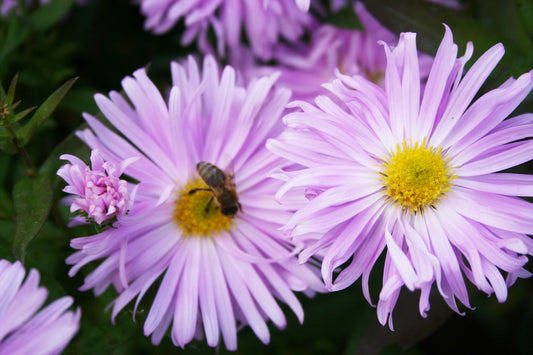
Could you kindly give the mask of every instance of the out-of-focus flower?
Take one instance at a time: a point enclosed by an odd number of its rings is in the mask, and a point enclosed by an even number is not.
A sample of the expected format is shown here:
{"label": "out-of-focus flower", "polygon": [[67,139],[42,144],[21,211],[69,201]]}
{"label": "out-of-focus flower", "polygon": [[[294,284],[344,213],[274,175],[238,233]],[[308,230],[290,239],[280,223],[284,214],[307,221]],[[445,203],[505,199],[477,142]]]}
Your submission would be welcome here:
{"label": "out-of-focus flower", "polygon": [[128,165],[136,161],[137,157],[129,158],[117,164],[110,162],[105,162],[99,154],[97,150],[93,150],[91,154],[91,163],[92,167],[87,166],[83,161],[76,157],[68,154],[63,155],[59,158],[63,160],[68,160],[71,164],[66,164],[59,169],[57,174],[65,180],[68,184],[62,191],[78,197],[68,197],[66,202],[70,204],[70,212],[82,212],[86,218],[93,220],[98,224],[102,224],[104,221],[119,218],[129,211],[134,196],[135,186],[128,186],[127,180],[121,180],[120,177]]}
{"label": "out-of-focus flower", "polygon": [[69,274],[74,275],[84,264],[100,259],[105,259],[86,279],[82,290],[93,289],[97,296],[113,283],[119,294],[113,305],[113,317],[136,296],[138,303],[154,282],[162,278],[144,326],[145,335],[152,335],[152,342],[157,345],[170,327],[173,343],[183,347],[196,337],[205,338],[209,346],[217,347],[221,333],[227,349],[237,349],[237,328],[248,324],[264,343],[269,343],[268,319],[281,329],[286,325],[285,317],[276,300],[286,303],[303,322],[303,310],[293,291],[315,292],[325,290],[316,269],[298,263],[291,244],[284,240],[279,229],[288,219],[300,200],[288,206],[279,206],[273,196],[282,183],[266,176],[271,169],[284,167],[286,162],[265,149],[266,139],[277,136],[282,127],[280,118],[291,93],[284,89],[274,90],[275,77],[258,78],[245,87],[236,83],[234,70],[227,66],[220,74],[217,64],[212,57],[206,57],[201,71],[192,57],[185,65],[172,63],[173,86],[166,102],[142,68],[123,80],[123,87],[133,107],[117,92],[110,93],[110,98],[98,94],[95,98],[100,110],[124,137],[117,135],[89,114],[83,115],[91,128],[78,135],[92,148],[97,149],[106,161],[118,163],[131,156],[140,156],[139,160],[126,169],[125,174],[139,182],[134,204],[129,214],[123,217],[117,227],[89,237],[74,239],[70,245],[79,250],[66,261],[74,265]]}
{"label": "out-of-focus flower", "polygon": [[435,3],[449,8],[458,10],[459,9],[463,8],[463,5],[462,5],[460,0],[425,0],[427,1]]}
{"label": "out-of-focus flower", "polygon": [[213,30],[217,38],[217,45],[218,53],[222,55],[227,51],[231,51],[241,45],[241,36],[244,31],[253,53],[263,60],[271,59],[273,49],[280,39],[291,43],[297,41],[315,21],[309,12],[303,11],[299,7],[305,8],[307,1],[277,0],[229,0],[225,1],[217,0],[140,0],[141,13],[146,17],[145,28],[156,33],[162,33],[167,31],[175,25],[180,19],[184,19],[186,28],[182,41],[185,46],[197,38],[200,49],[207,53],[212,53],[213,49],[207,38],[209,30]]}
{"label": "out-of-focus flower", "polygon": [[[273,58],[279,63],[275,66],[257,65],[250,55],[246,55],[244,48],[229,54],[232,64],[243,69],[244,74],[248,77],[267,75],[279,71],[281,76],[277,84],[288,88],[293,92],[293,99],[311,101],[318,95],[328,93],[321,85],[335,79],[335,71],[337,70],[346,75],[361,75],[374,82],[383,85],[383,79],[386,66],[386,56],[378,41],[382,41],[391,45],[397,42],[398,37],[379,23],[365,8],[363,4],[358,2],[354,8],[364,27],[363,31],[338,28],[330,25],[323,25],[314,31],[310,43],[279,44],[276,48]],[[421,53],[419,57],[420,63],[420,71],[422,79],[427,78],[432,61],[432,56]]]}
{"label": "out-of-focus flower", "polygon": [[368,285],[369,275],[380,255],[385,251],[383,285],[377,306],[379,322],[393,326],[391,314],[402,286],[421,291],[419,309],[423,317],[429,308],[429,293],[434,284],[449,306],[459,313],[455,298],[470,308],[464,276],[488,295],[494,293],[500,302],[506,301],[508,287],[519,277],[531,276],[523,267],[533,252],[533,211],[532,204],[516,196],[533,196],[533,176],[498,172],[530,160],[533,156],[533,140],[525,140],[533,134],[533,113],[506,119],[533,88],[533,71],[508,81],[472,102],[479,89],[504,54],[503,45],[497,44],[481,56],[463,77],[463,69],[474,49],[470,42],[464,57],[458,58],[451,31],[447,28],[437,53],[422,96],[420,87],[419,66],[414,33],[403,33],[395,49],[385,47],[387,63],[384,89],[360,76],[350,77],[342,75],[327,87],[338,100],[320,96],[314,104],[300,103],[301,111],[285,115],[284,120],[291,129],[279,139],[266,142],[270,150],[304,167],[300,170],[276,174],[287,181],[276,196],[281,200],[286,192],[296,190],[305,192],[309,199],[307,205],[296,212],[284,228],[293,242],[305,244],[299,259],[304,262],[314,255],[323,255],[322,274],[327,288],[333,291],[346,288],[361,276],[365,298],[371,303]]}
{"label": "out-of-focus flower", "polygon": [[66,310],[72,305],[72,298],[67,296],[60,298],[39,311],[46,299],[48,292],[44,287],[39,287],[39,272],[32,268],[24,281],[26,271],[20,262],[11,263],[2,259],[0,264],[0,355],[22,355],[29,354],[42,355],[59,354],[67,345],[78,330],[81,314],[79,307],[75,312]]}

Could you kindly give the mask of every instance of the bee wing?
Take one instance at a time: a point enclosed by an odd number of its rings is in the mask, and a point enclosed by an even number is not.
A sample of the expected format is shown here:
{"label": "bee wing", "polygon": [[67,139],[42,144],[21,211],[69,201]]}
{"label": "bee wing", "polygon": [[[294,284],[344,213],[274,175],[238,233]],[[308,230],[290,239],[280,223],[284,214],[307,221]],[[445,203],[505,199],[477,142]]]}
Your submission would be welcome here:
{"label": "bee wing", "polygon": [[229,154],[225,153],[220,159],[218,167],[219,166],[231,180],[234,176],[234,160]]}

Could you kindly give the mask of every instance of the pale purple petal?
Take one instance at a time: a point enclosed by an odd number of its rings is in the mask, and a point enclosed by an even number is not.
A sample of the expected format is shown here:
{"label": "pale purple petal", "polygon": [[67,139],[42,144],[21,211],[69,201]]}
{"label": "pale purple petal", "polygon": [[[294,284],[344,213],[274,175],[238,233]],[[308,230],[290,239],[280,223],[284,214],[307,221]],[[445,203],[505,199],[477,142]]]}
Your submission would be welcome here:
{"label": "pale purple petal", "polygon": [[39,285],[39,273],[34,269],[30,270],[24,283],[25,270],[20,262],[11,263],[5,260],[0,260],[0,320],[0,354],[4,355],[11,354],[59,354],[67,345],[79,329],[81,313],[80,308],[74,312],[67,309],[73,304],[72,298],[67,296],[56,300],[39,311],[47,296],[47,290]]}

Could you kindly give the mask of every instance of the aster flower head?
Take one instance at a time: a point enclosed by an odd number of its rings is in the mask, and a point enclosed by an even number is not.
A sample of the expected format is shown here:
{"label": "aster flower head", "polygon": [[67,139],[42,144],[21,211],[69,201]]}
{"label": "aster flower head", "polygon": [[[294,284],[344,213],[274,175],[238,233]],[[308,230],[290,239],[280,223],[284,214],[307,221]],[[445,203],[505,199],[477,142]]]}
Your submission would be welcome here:
{"label": "aster flower head", "polygon": [[83,161],[72,155],[66,154],[59,157],[63,160],[68,160],[71,164],[66,164],[59,169],[57,174],[65,180],[68,184],[62,191],[77,196],[75,197],[67,197],[67,203],[69,203],[71,212],[81,212],[88,220],[93,220],[98,224],[119,218],[128,212],[134,197],[135,186],[128,186],[127,180],[119,179],[126,167],[137,160],[137,157],[125,159],[117,164],[104,161],[96,149],[91,152],[91,167],[87,166]]}
{"label": "aster flower head", "polygon": [[[358,2],[354,6],[354,10],[363,25],[364,30],[356,30],[339,28],[331,25],[322,25],[313,31],[310,43],[303,42],[287,44],[280,43],[276,48],[273,57],[279,65],[274,66],[258,65],[248,59],[252,57],[235,50],[230,58],[235,65],[244,68],[245,74],[251,77],[280,71],[279,85],[289,88],[293,93],[292,99],[312,101],[317,95],[328,93],[321,85],[335,79],[335,70],[349,76],[361,75],[382,86],[387,61],[385,54],[378,42],[382,41],[391,45],[397,42],[398,37],[382,25],[368,12],[362,3]],[[421,67],[420,74],[423,79],[427,78],[432,60],[431,56],[421,53],[420,58]]]}
{"label": "aster flower head", "polygon": [[75,312],[67,310],[73,302],[71,297],[63,297],[51,303],[39,311],[47,297],[47,290],[43,287],[39,287],[39,272],[32,268],[24,281],[26,271],[20,262],[11,263],[7,260],[1,259],[0,267],[0,355],[22,355],[26,354],[45,355],[58,354],[63,350],[78,331],[81,314],[79,307]]}
{"label": "aster flower head", "polygon": [[221,334],[227,349],[237,348],[236,329],[248,325],[265,344],[269,342],[268,319],[281,329],[287,323],[276,299],[287,304],[303,322],[303,310],[293,291],[315,292],[324,290],[318,273],[307,265],[300,265],[290,244],[284,240],[279,230],[296,206],[280,206],[272,197],[281,184],[277,180],[268,178],[267,174],[271,169],[283,167],[285,162],[264,148],[266,139],[277,136],[282,127],[280,118],[291,93],[284,89],[273,90],[275,77],[259,78],[245,86],[235,81],[235,70],[227,66],[221,74],[213,57],[206,57],[201,71],[192,57],[184,64],[172,63],[172,85],[168,100],[164,99],[142,68],[121,82],[132,106],[117,92],[111,92],[108,98],[100,94],[95,96],[98,106],[111,123],[123,136],[116,134],[90,115],[83,115],[91,128],[78,134],[91,148],[97,149],[106,161],[116,163],[133,156],[140,158],[125,170],[125,174],[139,182],[134,203],[129,214],[124,216],[117,227],[89,237],[74,239],[70,245],[77,250],[66,262],[73,265],[70,275],[74,274],[84,265],[95,260],[104,259],[86,279],[82,290],[93,289],[97,296],[112,284],[120,294],[113,304],[113,317],[135,297],[137,306],[145,293],[157,280],[161,279],[156,295],[144,324],[144,335],[152,335],[152,343],[158,344],[169,328],[174,344],[183,347],[196,337],[205,339],[210,347],[218,346]]}
{"label": "aster flower head", "polygon": [[220,55],[231,51],[241,45],[241,33],[244,32],[254,54],[261,59],[267,60],[271,58],[273,49],[280,40],[295,42],[313,25],[314,20],[310,13],[302,10],[309,7],[309,1],[275,0],[233,0],[229,1],[213,0],[195,0],[191,1],[177,0],[141,0],[140,4],[142,14],[146,17],[145,28],[158,34],[166,32],[184,18],[186,30],[182,39],[183,44],[187,45],[196,39],[201,50],[205,53],[212,53],[213,49],[207,38],[209,30],[213,30],[217,38],[217,50]]}
{"label": "aster flower head", "polygon": [[498,172],[528,161],[533,157],[533,140],[527,140],[533,133],[533,114],[526,114],[506,119],[533,88],[533,71],[516,78],[511,78],[499,87],[486,93],[473,102],[473,98],[504,54],[503,45],[497,44],[482,55],[463,76],[463,68],[472,54],[473,46],[469,42],[465,56],[458,58],[451,31],[447,28],[438,50],[424,90],[421,96],[415,33],[403,33],[396,48],[385,47],[387,62],[384,90],[361,76],[349,77],[340,74],[327,88],[340,100],[334,101],[324,96],[318,97],[314,104],[298,103],[301,110],[283,117],[290,129],[280,140],[270,140],[267,144],[270,150],[304,167],[299,170],[276,174],[286,181],[276,196],[282,200],[285,193],[296,190],[304,191],[309,197],[308,203],[297,211],[284,227],[294,242],[305,243],[299,259],[304,262],[314,255],[323,256],[322,273],[327,289],[334,291],[346,288],[362,276],[363,294],[371,304],[368,283],[370,273],[380,255],[385,254],[382,288],[377,305],[379,322],[393,326],[390,316],[402,287],[421,291],[419,309],[423,317],[429,308],[429,294],[434,284],[449,306],[458,313],[456,299],[470,308],[464,276],[485,293],[492,294],[501,302],[506,300],[508,287],[519,277],[531,276],[523,267],[533,250],[533,243],[527,234],[533,234],[533,207],[519,196],[533,196],[533,176]]}

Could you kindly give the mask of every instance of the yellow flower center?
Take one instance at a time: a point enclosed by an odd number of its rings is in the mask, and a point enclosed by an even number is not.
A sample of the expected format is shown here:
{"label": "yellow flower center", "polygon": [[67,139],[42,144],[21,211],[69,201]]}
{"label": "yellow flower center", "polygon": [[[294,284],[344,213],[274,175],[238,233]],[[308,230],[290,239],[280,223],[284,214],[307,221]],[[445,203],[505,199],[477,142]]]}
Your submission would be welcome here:
{"label": "yellow flower center", "polygon": [[386,190],[386,194],[396,203],[402,206],[404,210],[409,210],[413,213],[419,212],[424,208],[430,206],[434,207],[451,187],[451,182],[456,176],[450,172],[449,160],[444,157],[442,153],[442,148],[435,149],[427,146],[425,141],[421,144],[417,143],[412,147],[405,141],[400,145],[397,146],[396,150],[389,159],[384,162],[383,181]]}
{"label": "yellow flower center", "polygon": [[180,192],[175,205],[174,216],[174,220],[182,230],[184,236],[212,236],[224,230],[230,230],[234,223],[231,217],[222,214],[216,204],[212,190],[194,190],[197,189],[208,189],[208,187],[199,177],[195,180],[189,181]]}

